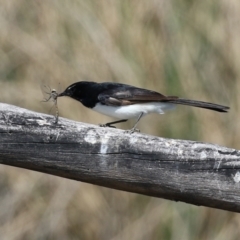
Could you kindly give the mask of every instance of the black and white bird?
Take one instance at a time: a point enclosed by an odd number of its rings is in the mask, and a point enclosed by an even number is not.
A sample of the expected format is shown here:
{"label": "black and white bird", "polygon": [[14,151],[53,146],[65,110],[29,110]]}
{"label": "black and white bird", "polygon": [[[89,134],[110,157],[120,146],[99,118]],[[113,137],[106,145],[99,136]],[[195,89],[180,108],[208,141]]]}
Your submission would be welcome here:
{"label": "black and white bird", "polygon": [[160,93],[153,91],[136,87],[129,85],[118,83],[106,82],[100,83],[84,81],[74,83],[66,88],[66,90],[59,94],[58,97],[67,96],[72,98],[82,103],[86,107],[103,114],[114,118],[121,119],[121,120],[104,124],[100,126],[106,126],[110,127],[114,124],[127,121],[129,119],[136,118],[137,120],[130,132],[133,133],[136,129],[136,127],[141,118],[146,115],[152,113],[164,114],[168,110],[173,109],[177,104],[203,108],[220,112],[228,112],[229,107],[211,103],[193,100],[185,99],[174,96],[165,96]]}

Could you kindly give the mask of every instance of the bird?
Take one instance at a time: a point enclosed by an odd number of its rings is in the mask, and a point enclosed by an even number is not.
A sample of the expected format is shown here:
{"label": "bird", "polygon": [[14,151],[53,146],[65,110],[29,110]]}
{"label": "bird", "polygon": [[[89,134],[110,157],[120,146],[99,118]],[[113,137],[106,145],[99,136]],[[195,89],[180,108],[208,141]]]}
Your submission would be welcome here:
{"label": "bird", "polygon": [[114,127],[113,125],[121,122],[125,122],[130,119],[136,118],[137,119],[134,125],[128,132],[133,133],[137,131],[136,127],[142,117],[148,114],[153,113],[164,114],[166,110],[174,109],[176,105],[184,105],[207,109],[219,112],[228,112],[229,107],[217,104],[194,100],[186,99],[175,96],[166,96],[158,92],[129,85],[120,83],[108,82],[104,82],[100,83],[88,81],[79,81],[81,82],[76,82],[67,87],[63,92],[59,93],[57,97],[67,96],[80,102],[86,107],[100,113],[120,120],[99,125],[103,127]]}

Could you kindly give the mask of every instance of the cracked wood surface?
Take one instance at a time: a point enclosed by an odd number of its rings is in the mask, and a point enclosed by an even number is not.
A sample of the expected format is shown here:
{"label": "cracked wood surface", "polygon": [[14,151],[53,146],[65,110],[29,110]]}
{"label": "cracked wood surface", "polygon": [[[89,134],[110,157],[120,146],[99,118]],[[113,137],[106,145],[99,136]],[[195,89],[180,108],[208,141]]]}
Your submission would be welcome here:
{"label": "cracked wood surface", "polygon": [[54,124],[54,117],[44,114],[34,112],[7,104],[0,104],[0,163],[32,170],[107,187],[132,192],[178,201],[232,211],[240,212],[240,151],[216,145],[191,141],[167,139],[139,133],[129,134],[119,129],[103,128],[93,125],[71,121],[60,117],[58,124]]}

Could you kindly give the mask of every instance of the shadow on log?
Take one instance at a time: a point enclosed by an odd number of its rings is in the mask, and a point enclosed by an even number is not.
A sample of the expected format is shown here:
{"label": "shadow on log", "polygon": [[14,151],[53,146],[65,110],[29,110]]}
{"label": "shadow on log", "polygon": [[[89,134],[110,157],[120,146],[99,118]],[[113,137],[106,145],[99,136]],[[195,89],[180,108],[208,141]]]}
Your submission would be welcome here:
{"label": "shadow on log", "polygon": [[161,138],[138,133],[128,134],[121,130],[108,128],[102,128],[92,125],[72,121],[60,118],[58,124],[54,124],[55,119],[51,116],[34,112],[7,104],[0,104],[0,163],[37,171],[106,187],[162,198],[231,211],[240,212],[240,151],[206,143]]}

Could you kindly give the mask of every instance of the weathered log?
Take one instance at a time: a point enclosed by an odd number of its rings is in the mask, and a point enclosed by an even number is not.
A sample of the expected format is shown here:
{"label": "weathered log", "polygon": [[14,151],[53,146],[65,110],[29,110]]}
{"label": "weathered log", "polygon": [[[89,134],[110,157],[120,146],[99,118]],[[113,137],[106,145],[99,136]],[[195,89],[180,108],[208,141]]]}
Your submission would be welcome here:
{"label": "weathered log", "polygon": [[157,197],[232,211],[240,212],[240,151],[211,144],[191,141],[168,139],[138,133],[130,134],[118,129],[104,128],[88,124],[76,122],[60,118],[57,125],[53,116],[34,112],[7,104],[0,104],[0,163],[50,174],[107,187]]}

